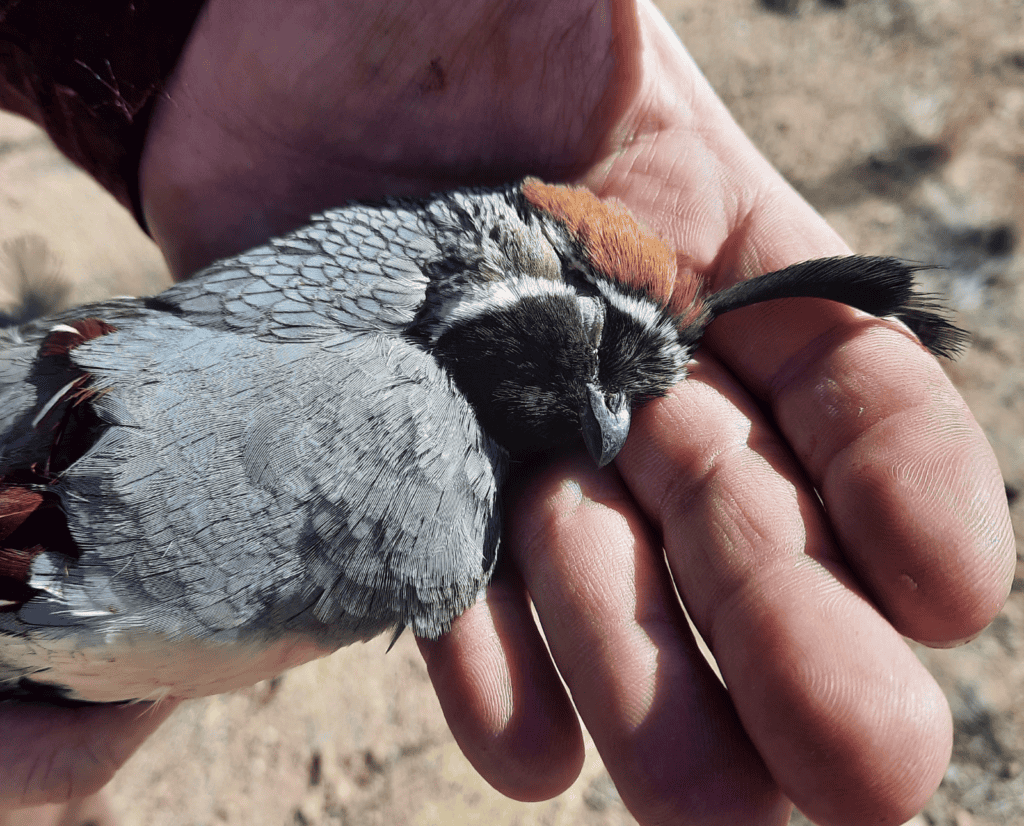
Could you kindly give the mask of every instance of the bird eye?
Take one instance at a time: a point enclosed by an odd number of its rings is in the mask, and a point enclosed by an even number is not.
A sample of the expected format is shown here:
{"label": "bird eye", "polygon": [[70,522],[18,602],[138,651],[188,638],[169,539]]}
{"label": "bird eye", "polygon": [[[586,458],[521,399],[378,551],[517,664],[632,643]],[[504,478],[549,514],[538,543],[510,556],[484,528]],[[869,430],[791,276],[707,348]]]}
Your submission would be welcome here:
{"label": "bird eye", "polygon": [[596,350],[600,345],[603,333],[605,318],[605,306],[603,301],[596,297],[582,296],[578,300],[578,305],[587,337],[589,342]]}
{"label": "bird eye", "polygon": [[606,406],[611,413],[617,414],[627,405],[627,396],[623,391],[611,393],[606,393],[605,398]]}
{"label": "bird eye", "polygon": [[679,350],[679,343],[672,329],[665,331],[613,306],[608,305],[599,354],[599,383],[607,391],[620,390],[623,398],[619,401],[638,407],[662,395],[681,378],[679,367],[683,362]]}

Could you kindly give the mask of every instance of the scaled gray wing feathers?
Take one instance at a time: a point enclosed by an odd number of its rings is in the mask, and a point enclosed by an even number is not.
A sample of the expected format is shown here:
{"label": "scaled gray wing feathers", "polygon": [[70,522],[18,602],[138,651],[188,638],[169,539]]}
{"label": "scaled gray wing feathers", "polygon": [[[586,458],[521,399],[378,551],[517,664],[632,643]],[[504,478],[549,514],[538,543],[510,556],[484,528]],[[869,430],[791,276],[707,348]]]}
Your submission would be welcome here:
{"label": "scaled gray wing feathers", "polygon": [[442,254],[429,227],[423,225],[423,216],[397,206],[383,210],[355,206],[321,215],[308,226],[235,257],[211,266],[201,276],[172,287],[157,299],[188,315],[190,322],[227,331],[238,331],[278,341],[316,342],[329,349],[343,348],[359,334],[370,332],[400,333],[414,320],[423,303],[430,279],[423,269]]}
{"label": "scaled gray wing feathers", "polygon": [[423,636],[437,637],[472,600],[491,574],[500,533],[497,497],[504,470],[503,452],[480,430],[472,410],[431,356],[401,335],[422,306],[429,279],[424,268],[439,252],[412,212],[354,208],[324,216],[309,227],[220,264],[152,299],[129,299],[90,306],[0,337],[0,474],[45,452],[45,444],[27,424],[65,380],[36,355],[47,330],[60,320],[99,316],[118,328],[71,350],[72,365],[92,374],[93,408],[110,426],[55,486],[83,557],[76,562],[50,552],[34,562],[32,585],[41,591],[16,614],[0,614],[0,631],[24,634],[26,626],[80,625],[101,635],[109,623],[134,623],[175,636],[272,636],[285,629],[311,633],[327,644],[340,645],[406,623]]}

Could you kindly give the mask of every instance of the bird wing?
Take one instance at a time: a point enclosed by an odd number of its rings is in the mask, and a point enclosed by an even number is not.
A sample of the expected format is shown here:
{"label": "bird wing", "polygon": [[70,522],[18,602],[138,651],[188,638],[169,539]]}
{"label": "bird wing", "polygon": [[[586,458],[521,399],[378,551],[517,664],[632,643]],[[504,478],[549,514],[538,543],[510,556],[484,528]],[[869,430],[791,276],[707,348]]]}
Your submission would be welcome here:
{"label": "bird wing", "polygon": [[[49,548],[33,557],[28,583],[33,596],[14,611],[0,612],[0,632],[49,639],[57,628],[73,626],[87,648],[98,640],[130,639],[133,629],[170,640],[253,641],[292,632],[316,638],[326,650],[404,623],[420,635],[436,638],[476,597],[491,575],[500,534],[498,491],[504,474],[503,453],[481,431],[472,410],[431,357],[400,337],[363,333],[347,347],[331,351],[315,344],[268,341],[191,324],[189,319],[149,311],[109,332],[79,344],[68,355],[75,368],[90,376],[88,404],[104,424],[97,441],[52,484],[77,548]],[[5,659],[0,637],[0,678],[26,669]]]}
{"label": "bird wing", "polygon": [[356,205],[318,215],[312,223],[250,251],[216,263],[150,301],[151,306],[187,315],[191,323],[280,341],[317,342],[329,349],[344,348],[361,332],[400,332],[412,324],[423,304],[429,281],[428,268],[442,256],[435,236],[424,223],[424,213],[393,204],[379,207]]}
{"label": "bird wing", "polygon": [[50,432],[32,425],[42,407],[80,374],[79,370],[62,359],[39,359],[40,349],[55,327],[69,324],[86,317],[100,317],[117,326],[124,319],[134,319],[147,312],[141,299],[119,298],[68,310],[46,318],[36,319],[19,326],[0,327],[0,479],[13,470],[45,462],[50,450]]}
{"label": "bird wing", "polygon": [[88,316],[105,319],[116,326],[120,320],[165,313],[185,317],[190,324],[280,342],[316,343],[327,352],[355,346],[364,333],[399,334],[412,324],[421,310],[430,280],[428,271],[443,255],[437,241],[438,220],[420,210],[396,202],[380,207],[357,205],[321,214],[312,223],[257,248],[216,263],[193,277],[150,299],[119,298],[77,308],[20,326],[0,329],[0,477],[19,462],[39,461],[48,449],[29,425],[39,405],[51,398],[76,374],[54,361],[36,363],[37,350],[55,326]]}

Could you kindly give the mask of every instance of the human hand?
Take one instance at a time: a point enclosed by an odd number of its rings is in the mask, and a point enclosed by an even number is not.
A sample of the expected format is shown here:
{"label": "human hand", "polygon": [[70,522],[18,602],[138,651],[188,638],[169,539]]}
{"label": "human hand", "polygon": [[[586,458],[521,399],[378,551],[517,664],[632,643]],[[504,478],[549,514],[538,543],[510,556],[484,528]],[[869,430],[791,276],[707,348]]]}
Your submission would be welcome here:
{"label": "human hand", "polygon": [[[784,823],[790,798],[823,822],[901,822],[925,802],[949,759],[950,723],[943,697],[899,634],[942,644],[977,634],[1003,603],[1013,567],[1012,543],[999,474],[981,432],[933,360],[898,330],[842,307],[795,302],[757,307],[718,320],[709,331],[691,379],[640,412],[614,471],[565,458],[531,476],[510,513],[507,549],[537,609],[555,664],[532,621],[524,589],[506,576],[439,641],[421,645],[451,727],[471,762],[499,790],[523,800],[551,796],[572,782],[582,759],[581,736],[560,672],[625,801],[641,822]],[[550,180],[574,180],[621,201],[689,258],[713,288],[803,259],[847,252],[846,247],[750,146],[655,11],[621,2],[596,10],[584,3],[509,8],[493,3],[357,6],[263,0],[212,0],[197,27],[153,122],[142,167],[142,197],[151,230],[179,276],[303,222],[309,213],[358,197],[431,191],[534,174]],[[718,660],[730,691],[724,691],[695,648],[673,590],[669,573]],[[125,731],[115,726],[102,735],[115,744]]]}
{"label": "human hand", "polygon": [[104,786],[116,771],[177,707],[178,701],[168,700],[158,704],[142,703],[132,705],[66,708],[30,703],[12,702],[0,703],[0,729],[3,733],[3,746],[0,750],[0,821],[4,811],[49,803],[61,803],[86,797]]}

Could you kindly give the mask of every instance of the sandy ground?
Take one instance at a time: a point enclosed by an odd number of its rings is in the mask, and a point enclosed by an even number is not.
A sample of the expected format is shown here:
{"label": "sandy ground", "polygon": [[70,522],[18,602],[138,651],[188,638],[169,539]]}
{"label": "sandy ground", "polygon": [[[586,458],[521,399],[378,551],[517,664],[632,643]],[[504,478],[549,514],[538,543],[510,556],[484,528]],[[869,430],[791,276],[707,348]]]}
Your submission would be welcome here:
{"label": "sandy ground", "polygon": [[[1024,14],[1018,0],[664,0],[661,7],[713,84],[757,145],[860,252],[896,254],[947,266],[934,285],[947,291],[976,340],[972,350],[949,370],[999,453],[1018,534],[1024,529],[1024,360],[1022,354],[1024,259],[1017,248],[1024,229]],[[451,739],[410,636],[384,657],[384,641],[347,650],[240,693],[187,703],[141,750],[108,787],[112,804],[124,826],[367,824],[632,824],[592,746],[580,781],[554,801],[527,805],[504,800],[475,775]],[[158,253],[123,210],[52,150],[45,138],[23,120],[0,115],[0,310],[12,304],[23,274],[37,284],[56,270],[73,286],[64,300],[77,303],[108,294],[157,291],[168,280]],[[915,824],[970,826],[1024,823],[1024,713],[1015,702],[1024,674],[1024,582],[1019,573],[1008,605],[992,627],[972,644],[950,652],[919,651],[948,694],[957,724],[955,755],[943,785]]]}

